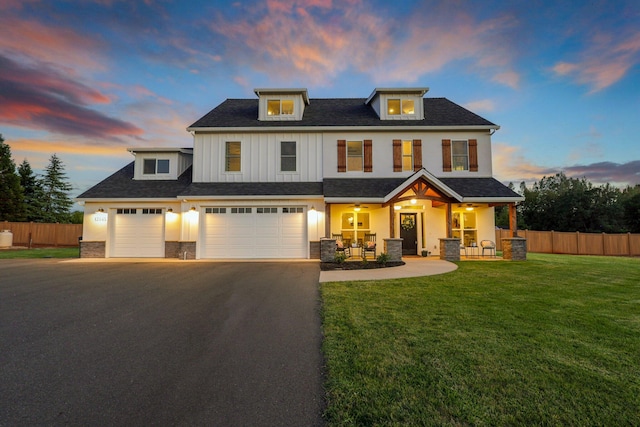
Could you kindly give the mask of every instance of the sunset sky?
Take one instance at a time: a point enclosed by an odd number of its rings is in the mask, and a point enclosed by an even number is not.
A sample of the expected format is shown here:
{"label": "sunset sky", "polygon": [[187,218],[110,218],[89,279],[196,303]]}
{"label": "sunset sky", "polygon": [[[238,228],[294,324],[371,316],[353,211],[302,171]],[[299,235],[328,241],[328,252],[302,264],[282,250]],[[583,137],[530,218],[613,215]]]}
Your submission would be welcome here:
{"label": "sunset sky", "polygon": [[16,166],[26,158],[39,173],[54,152],[62,159],[76,196],[134,159],[126,147],[191,147],[192,138],[185,128],[227,98],[252,98],[256,87],[306,87],[311,98],[367,97],[375,87],[430,87],[427,97],[445,97],[502,126],[493,137],[494,176],[505,183],[529,182],[560,172],[599,184],[608,182],[619,186],[640,184],[640,1],[411,1],[317,0],[227,1],[94,0],[70,1],[0,0],[0,132],[11,148]]}

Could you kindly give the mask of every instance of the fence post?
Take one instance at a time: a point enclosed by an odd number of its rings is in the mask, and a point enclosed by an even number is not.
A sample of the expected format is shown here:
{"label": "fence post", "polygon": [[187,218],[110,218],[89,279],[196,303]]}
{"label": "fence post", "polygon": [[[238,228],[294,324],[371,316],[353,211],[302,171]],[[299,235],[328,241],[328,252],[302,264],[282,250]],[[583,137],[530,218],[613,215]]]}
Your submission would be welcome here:
{"label": "fence post", "polygon": [[555,231],[551,230],[551,253],[553,254],[555,253],[554,248],[554,232]]}
{"label": "fence post", "polygon": [[579,256],[580,254],[579,235],[579,231],[576,231],[576,251]]}
{"label": "fence post", "polygon": [[602,243],[603,255],[607,255],[606,251],[605,238],[605,234],[603,231],[602,236]]}

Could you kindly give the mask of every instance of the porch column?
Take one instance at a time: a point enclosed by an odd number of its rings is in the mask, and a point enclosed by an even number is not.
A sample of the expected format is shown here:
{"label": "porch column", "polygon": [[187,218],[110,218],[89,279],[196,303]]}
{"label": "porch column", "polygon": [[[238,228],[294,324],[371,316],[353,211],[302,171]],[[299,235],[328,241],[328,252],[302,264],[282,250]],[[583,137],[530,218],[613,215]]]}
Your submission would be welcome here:
{"label": "porch column", "polygon": [[328,238],[331,237],[331,204],[325,204],[325,234],[324,236]]}
{"label": "porch column", "polygon": [[391,238],[395,238],[395,213],[394,204],[390,204],[389,207],[389,226],[390,236]]}
{"label": "porch column", "polygon": [[515,203],[511,203],[507,206],[509,206],[509,221],[510,235],[512,238],[517,237],[517,213]]}
{"label": "porch column", "polygon": [[452,238],[452,205],[451,203],[447,203],[447,207],[446,228],[446,237],[448,238]]}

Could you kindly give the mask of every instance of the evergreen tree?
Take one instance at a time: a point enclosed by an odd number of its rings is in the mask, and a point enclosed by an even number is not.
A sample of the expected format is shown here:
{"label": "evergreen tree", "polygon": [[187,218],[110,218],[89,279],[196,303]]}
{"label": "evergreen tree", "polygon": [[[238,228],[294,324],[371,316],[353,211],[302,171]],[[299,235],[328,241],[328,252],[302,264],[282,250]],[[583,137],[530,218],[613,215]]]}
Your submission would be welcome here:
{"label": "evergreen tree", "polygon": [[63,163],[54,153],[50,159],[49,163],[45,170],[45,173],[41,180],[42,186],[44,193],[42,214],[44,222],[68,222],[69,218],[70,210],[74,202],[69,198],[68,193],[72,188],[68,182]]}
{"label": "evergreen tree", "polygon": [[20,181],[19,177],[16,173],[16,168],[11,156],[11,151],[9,145],[5,144],[2,136],[0,133],[0,221],[23,221],[25,217],[22,187],[20,185]]}
{"label": "evergreen tree", "polygon": [[25,159],[18,168],[18,173],[20,177],[20,182],[23,188],[26,217],[26,221],[43,222],[44,191],[41,183],[33,171],[29,162]]}

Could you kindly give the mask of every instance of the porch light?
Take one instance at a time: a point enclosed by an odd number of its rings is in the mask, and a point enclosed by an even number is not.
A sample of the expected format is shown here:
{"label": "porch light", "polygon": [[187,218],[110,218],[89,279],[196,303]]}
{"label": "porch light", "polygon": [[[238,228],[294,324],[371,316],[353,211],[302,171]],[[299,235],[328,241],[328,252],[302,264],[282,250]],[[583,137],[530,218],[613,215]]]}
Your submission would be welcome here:
{"label": "porch light", "polygon": [[192,206],[190,209],[190,211],[195,212],[196,210],[195,206]]}
{"label": "porch light", "polygon": [[402,208],[402,206],[400,205],[394,205],[394,210],[401,210]]}
{"label": "porch light", "polygon": [[172,208],[168,208],[167,211],[167,213],[172,213],[173,211],[173,209]]}
{"label": "porch light", "polygon": [[102,208],[98,208],[100,209],[97,209],[96,213],[104,213],[104,209]]}
{"label": "porch light", "polygon": [[417,203],[417,199],[411,199],[410,201],[412,205],[415,205]]}
{"label": "porch light", "polygon": [[316,210],[314,205],[312,205],[310,209],[311,211],[315,211]]}
{"label": "porch light", "polygon": [[473,211],[474,208],[472,207],[467,207],[466,210],[469,211]]}
{"label": "porch light", "polygon": [[356,205],[354,208],[355,213],[356,212],[359,212],[361,210],[360,206]]}

